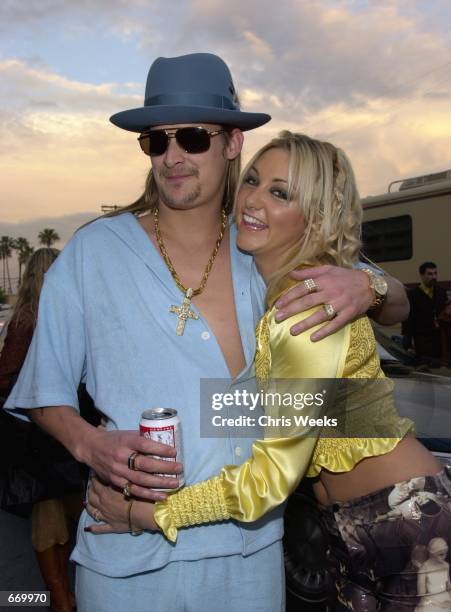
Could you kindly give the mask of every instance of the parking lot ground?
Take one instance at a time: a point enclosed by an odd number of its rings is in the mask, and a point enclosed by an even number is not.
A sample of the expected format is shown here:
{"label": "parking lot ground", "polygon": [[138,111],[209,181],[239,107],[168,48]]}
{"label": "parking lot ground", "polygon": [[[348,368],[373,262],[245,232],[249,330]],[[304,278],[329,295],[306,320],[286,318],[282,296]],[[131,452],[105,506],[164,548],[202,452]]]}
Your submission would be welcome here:
{"label": "parking lot ground", "polygon": [[[0,590],[6,591],[10,590],[17,591],[21,590],[34,591],[41,591],[45,589],[31,543],[31,523],[30,519],[21,518],[0,510]],[[20,612],[28,611],[47,610],[47,608],[25,607],[19,607]],[[10,611],[12,607],[0,607],[1,611]]]}

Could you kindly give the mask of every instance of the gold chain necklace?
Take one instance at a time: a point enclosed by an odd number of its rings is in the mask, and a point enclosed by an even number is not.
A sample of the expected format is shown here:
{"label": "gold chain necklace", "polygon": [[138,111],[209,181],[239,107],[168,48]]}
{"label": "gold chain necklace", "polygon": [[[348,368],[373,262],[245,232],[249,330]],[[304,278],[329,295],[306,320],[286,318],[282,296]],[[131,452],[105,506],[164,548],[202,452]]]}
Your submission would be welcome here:
{"label": "gold chain necklace", "polygon": [[199,319],[198,315],[190,309],[191,297],[201,294],[205,287],[214,262],[219,250],[225,231],[227,223],[227,216],[223,208],[221,211],[221,226],[219,235],[212,253],[208,261],[199,285],[198,289],[188,288],[183,285],[172,263],[162,240],[159,223],[159,207],[154,208],[154,218],[155,232],[158,245],[163,258],[177,286],[184,295],[182,306],[170,305],[169,312],[177,314],[178,320],[176,330],[177,335],[183,335],[187,319]]}

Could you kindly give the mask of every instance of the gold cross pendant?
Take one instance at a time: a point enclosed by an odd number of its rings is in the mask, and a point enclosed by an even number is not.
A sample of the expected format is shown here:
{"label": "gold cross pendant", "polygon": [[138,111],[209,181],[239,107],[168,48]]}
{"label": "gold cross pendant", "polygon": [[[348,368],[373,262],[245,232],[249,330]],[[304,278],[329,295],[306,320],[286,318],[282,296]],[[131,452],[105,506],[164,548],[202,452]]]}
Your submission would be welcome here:
{"label": "gold cross pendant", "polygon": [[199,317],[195,312],[190,309],[190,304],[193,293],[192,288],[188,288],[184,298],[181,306],[170,305],[169,312],[174,313],[178,315],[178,320],[176,328],[176,335],[180,336],[183,335],[186,323],[188,318],[197,320]]}

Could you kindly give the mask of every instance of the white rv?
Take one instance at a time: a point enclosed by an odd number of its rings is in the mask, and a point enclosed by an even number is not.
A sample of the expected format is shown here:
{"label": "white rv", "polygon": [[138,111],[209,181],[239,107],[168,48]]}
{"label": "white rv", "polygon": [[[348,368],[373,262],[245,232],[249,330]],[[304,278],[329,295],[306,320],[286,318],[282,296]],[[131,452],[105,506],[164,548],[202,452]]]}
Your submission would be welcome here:
{"label": "white rv", "polygon": [[413,285],[419,283],[418,266],[425,261],[432,261],[438,265],[439,283],[451,292],[451,170],[391,183],[387,193],[381,195],[368,197],[362,200],[364,212],[362,233],[364,245],[363,250],[366,255],[390,274],[408,285]]}

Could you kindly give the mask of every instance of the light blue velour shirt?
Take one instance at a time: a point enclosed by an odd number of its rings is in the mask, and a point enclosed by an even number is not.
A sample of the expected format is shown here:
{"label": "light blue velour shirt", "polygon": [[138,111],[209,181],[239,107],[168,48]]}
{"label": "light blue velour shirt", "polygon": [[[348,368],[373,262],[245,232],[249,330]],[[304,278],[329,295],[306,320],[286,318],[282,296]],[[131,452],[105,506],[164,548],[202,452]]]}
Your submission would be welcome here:
{"label": "light blue velour shirt", "polygon": [[[200,438],[200,378],[227,379],[229,371],[218,343],[206,320],[199,314],[199,320],[188,320],[183,337],[175,334],[176,316],[167,311],[171,304],[180,305],[182,296],[160,255],[134,216],[126,212],[119,216],[99,220],[77,232],[47,273],[40,301],[38,322],[29,352],[17,382],[5,405],[8,409],[66,405],[78,408],[77,389],[80,380],[84,381],[95,404],[108,418],[108,429],[137,429],[142,410],[156,406],[168,406],[177,408],[183,427],[184,461],[186,483],[190,484],[215,476],[224,465],[240,463],[250,455],[252,439]],[[93,570],[109,576],[120,577],[159,568],[174,560],[190,560],[236,554],[248,555],[281,538],[283,508],[279,508],[256,523],[248,524],[229,522],[204,525],[181,530],[175,546],[158,533],[146,533],[139,537],[123,534],[95,535],[83,532],[84,527],[93,522],[84,511],[80,521],[73,560]],[[240,378],[250,377],[255,348],[254,328],[263,312],[265,286],[251,257],[238,251],[235,243],[236,229],[231,225],[230,246],[234,293],[239,327],[247,365]]]}

